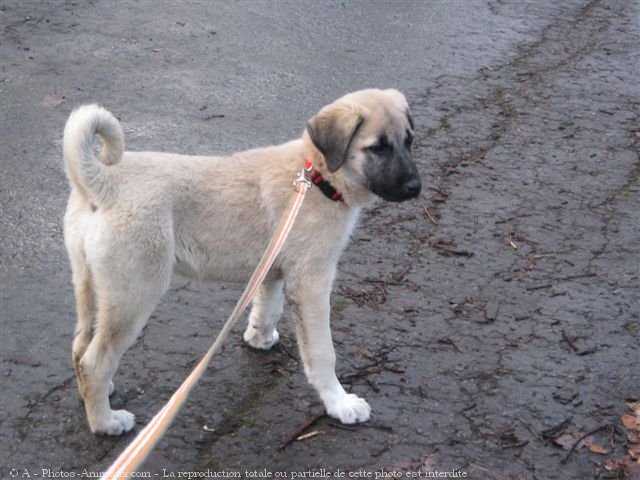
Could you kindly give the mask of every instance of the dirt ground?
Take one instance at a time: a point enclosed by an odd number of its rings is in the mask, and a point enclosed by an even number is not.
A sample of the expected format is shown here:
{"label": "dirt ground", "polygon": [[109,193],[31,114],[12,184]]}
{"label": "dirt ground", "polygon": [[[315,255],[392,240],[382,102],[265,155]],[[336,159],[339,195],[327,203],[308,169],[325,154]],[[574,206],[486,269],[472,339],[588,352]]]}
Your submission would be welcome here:
{"label": "dirt ground", "polygon": [[[153,478],[177,477],[181,472],[226,475],[322,475],[340,472],[378,477],[440,471],[475,479],[640,478],[640,465],[632,462],[633,424],[620,419],[640,396],[640,5],[624,0],[417,2],[376,3],[326,2],[14,1],[0,0],[1,185],[2,377],[0,433],[0,477],[67,477],[104,470],[133,437],[94,437],[88,429],[72,372],[70,348],[74,323],[73,297],[61,226],[68,189],[61,162],[61,133],[70,110],[81,102],[101,101],[122,119],[129,148],[210,154],[284,141],[297,135],[317,108],[348,91],[367,86],[394,86],[407,93],[417,125],[415,154],[425,185],[420,199],[402,204],[379,203],[365,212],[342,259],[332,298],[332,325],[341,381],[372,404],[374,418],[366,424],[347,428],[327,418],[303,374],[288,311],[280,323],[281,344],[268,353],[244,347],[239,326],[143,469]],[[198,284],[177,279],[137,343],[123,358],[112,403],[136,413],[138,432],[174,391],[209,345],[240,294],[241,284]]]}

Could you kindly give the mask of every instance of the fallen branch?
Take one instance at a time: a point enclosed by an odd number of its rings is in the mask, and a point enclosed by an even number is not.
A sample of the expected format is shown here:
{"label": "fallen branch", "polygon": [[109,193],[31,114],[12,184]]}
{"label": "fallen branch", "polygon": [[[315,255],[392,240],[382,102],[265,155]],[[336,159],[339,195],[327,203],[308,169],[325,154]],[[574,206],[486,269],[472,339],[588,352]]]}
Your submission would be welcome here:
{"label": "fallen branch", "polygon": [[375,284],[373,284],[374,290],[364,291],[358,292],[347,286],[341,288],[343,296],[352,300],[359,307],[363,307],[365,304],[375,308],[386,301],[386,291],[383,284],[382,286]]}
{"label": "fallen branch", "polygon": [[553,287],[553,284],[542,284],[542,285],[527,287],[526,289],[527,291],[531,291],[549,288]]}
{"label": "fallen branch", "polygon": [[426,215],[433,225],[438,225],[438,223],[434,218],[429,211],[426,206],[423,206],[424,211]]}
{"label": "fallen branch", "polygon": [[278,450],[282,450],[288,446],[291,443],[295,441],[302,436],[305,430],[313,425],[326,416],[326,412],[323,412],[312,417],[308,420],[302,426],[298,428],[283,441],[278,448]]}
{"label": "fallen branch", "polygon": [[429,241],[429,245],[440,253],[444,255],[451,255],[460,256],[471,257],[475,254],[470,251],[457,249],[454,241],[446,239],[437,239]]}
{"label": "fallen branch", "polygon": [[525,446],[529,443],[529,439],[518,443],[501,445],[501,448],[504,449],[520,448]]}
{"label": "fallen branch", "polygon": [[555,426],[540,432],[542,438],[546,440],[555,438],[557,436],[568,427],[571,421],[572,421],[572,417],[570,417],[565,420],[559,424]]}
{"label": "fallen branch", "polygon": [[563,329],[561,333],[562,334],[562,338],[571,348],[575,353],[579,353],[579,349],[574,343],[576,337],[570,338],[567,334],[565,330]]}
{"label": "fallen branch", "polygon": [[345,383],[349,383],[353,380],[373,374],[380,373],[385,370],[385,366],[378,364],[362,368],[354,372],[347,373],[340,375],[340,380]]}
{"label": "fallen branch", "polygon": [[328,421],[327,424],[332,427],[344,430],[353,432],[358,430],[358,428],[357,427],[353,427],[336,422]]}
{"label": "fallen branch", "polygon": [[394,442],[392,443],[386,443],[384,447],[371,453],[371,456],[376,457],[380,456],[381,455],[392,448],[397,445],[408,436],[411,432],[408,432]]}
{"label": "fallen branch", "polygon": [[610,426],[610,424],[604,424],[584,434],[580,437],[578,439],[573,445],[565,457],[559,462],[564,465],[566,463],[573,452],[582,441],[589,436],[598,432]]}
{"label": "fallen branch", "polygon": [[520,417],[516,417],[516,419],[522,423],[536,438],[540,439],[542,438],[539,432],[529,424],[521,418]]}
{"label": "fallen branch", "polygon": [[315,436],[320,434],[321,432],[318,430],[314,430],[314,431],[304,434],[301,435],[295,438],[296,441],[301,441]]}
{"label": "fallen branch", "polygon": [[450,338],[446,337],[447,338],[441,338],[437,340],[439,342],[437,343],[446,344],[452,346],[454,349],[460,353],[463,353],[463,350],[456,345]]}
{"label": "fallen branch", "polygon": [[582,356],[594,353],[598,350],[598,346],[590,348],[577,352],[578,357],[579,356]]}
{"label": "fallen branch", "polygon": [[411,265],[407,267],[402,271],[398,273],[391,272],[389,275],[394,282],[397,282],[394,284],[400,284],[406,281],[406,275],[408,274],[411,269]]}

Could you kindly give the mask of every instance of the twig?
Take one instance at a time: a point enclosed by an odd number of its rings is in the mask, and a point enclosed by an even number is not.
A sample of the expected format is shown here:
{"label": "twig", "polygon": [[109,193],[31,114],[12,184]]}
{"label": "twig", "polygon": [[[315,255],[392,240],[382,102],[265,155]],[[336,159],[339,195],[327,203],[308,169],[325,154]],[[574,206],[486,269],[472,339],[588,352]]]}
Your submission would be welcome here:
{"label": "twig", "polygon": [[413,215],[409,215],[403,216],[402,215],[398,217],[391,220],[380,225],[379,226],[380,229],[392,226],[396,224],[408,221],[415,220],[417,216]]}
{"label": "twig", "polygon": [[100,461],[104,458],[112,451],[115,446],[117,442],[113,441],[108,444],[98,455],[95,459],[96,462]]}
{"label": "twig", "polygon": [[549,283],[543,284],[536,286],[527,287],[526,290],[530,291],[549,288],[555,286],[553,285],[562,282],[570,281],[583,278],[590,278],[598,275],[595,273],[588,273],[584,274],[563,277],[552,279],[555,283]]}
{"label": "twig", "polygon": [[536,438],[540,439],[542,438],[539,432],[538,432],[529,424],[521,418],[520,417],[516,417],[516,419],[522,423]]}
{"label": "twig", "polygon": [[569,337],[564,329],[563,329],[561,333],[562,333],[562,338],[571,348],[575,353],[579,353],[580,351],[576,346],[573,341],[576,338],[572,339],[570,338]]}
{"label": "twig", "polygon": [[520,448],[525,446],[529,443],[529,439],[518,443],[502,445],[501,448],[504,449]]}
{"label": "twig", "polygon": [[410,264],[409,266],[399,273],[392,273],[394,272],[389,273],[389,275],[392,279],[393,280],[399,284],[403,283],[406,279],[406,276],[412,268]]}
{"label": "twig", "polygon": [[501,478],[503,477],[498,477],[496,473],[495,472],[475,463],[469,463],[469,467],[475,468],[484,472],[490,475],[491,475],[491,477],[495,479],[497,478]]}
{"label": "twig", "polygon": [[377,457],[381,455],[392,448],[397,445],[408,436],[411,432],[408,432],[394,442],[392,443],[388,443],[382,448],[371,453],[371,456],[376,457]]}
{"label": "twig", "polygon": [[569,425],[572,420],[572,417],[569,417],[557,425],[548,429],[541,431],[540,433],[543,439],[549,439],[554,438],[565,429]]}
{"label": "twig", "polygon": [[376,382],[371,379],[367,378],[367,382],[375,392],[379,392],[380,390],[380,388]]}
{"label": "twig", "polygon": [[345,425],[336,422],[328,421],[327,424],[332,427],[344,430],[353,432],[358,430],[358,428]]}
{"label": "twig", "polygon": [[294,440],[299,441],[301,441],[315,436],[320,434],[321,432],[317,430],[315,430],[313,431],[299,436]]}
{"label": "twig", "polygon": [[377,308],[377,305],[384,303],[386,300],[386,294],[385,285],[383,282],[382,286],[377,284],[373,284],[374,289],[369,291],[362,291],[358,292],[349,287],[342,287],[342,295],[350,299],[355,302],[358,307],[361,307],[365,305],[369,305],[373,308]]}
{"label": "twig", "polygon": [[385,286],[380,284],[374,284],[374,285],[380,292],[382,298],[381,299],[379,302],[380,304],[385,303],[387,298],[386,293],[387,293],[386,290]]}
{"label": "twig", "polygon": [[577,352],[578,357],[579,356],[582,356],[594,353],[597,351],[598,351],[598,347],[596,346]]}
{"label": "twig", "polygon": [[393,427],[376,423],[374,422],[369,422],[371,423],[366,423],[361,425],[366,428],[371,428],[383,431],[389,433],[393,433]]}
{"label": "twig", "polygon": [[538,242],[537,242],[517,233],[511,231],[510,236],[511,238],[516,241],[520,241],[532,245],[538,245]]}
{"label": "twig", "polygon": [[290,350],[286,347],[285,346],[281,340],[278,344],[279,348],[288,356],[293,360],[295,360],[297,363],[299,360],[299,358],[294,355],[294,354],[290,352]]}
{"label": "twig", "polygon": [[312,417],[308,420],[302,426],[298,428],[283,441],[277,449],[282,450],[287,446],[294,441],[303,434],[306,429],[312,426],[327,415],[325,411]]}
{"label": "twig", "polygon": [[444,196],[444,197],[448,197],[448,193],[445,192],[442,188],[434,186],[430,187],[429,188],[429,189],[438,193]]}
{"label": "twig", "polygon": [[340,375],[340,380],[346,383],[348,383],[353,380],[373,374],[380,373],[388,368],[379,364],[375,364],[370,366],[361,368],[354,372],[347,373]]}
{"label": "twig", "polygon": [[475,402],[461,410],[460,413],[463,413],[472,409],[476,407],[477,406],[476,402]]}
{"label": "twig", "polygon": [[435,245],[434,247],[445,255],[451,255],[458,256],[471,257],[475,254],[473,252],[466,250],[458,250],[438,245]]}
{"label": "twig", "polygon": [[566,463],[573,452],[580,443],[583,440],[589,436],[598,432],[610,426],[610,424],[604,424],[584,434],[574,443],[572,447],[567,454],[561,461],[560,463],[564,465]]}
{"label": "twig", "polygon": [[450,338],[447,337],[445,338],[438,339],[438,343],[445,344],[447,344],[451,346],[457,351],[460,353],[463,353],[463,350],[458,347]]}
{"label": "twig", "polygon": [[410,271],[412,267],[409,266],[404,270],[398,273],[390,272],[387,277],[383,279],[366,277],[360,281],[360,283],[379,284],[383,286],[385,290],[384,293],[386,299],[386,288],[389,286],[398,286],[406,284],[411,284],[414,288],[417,287],[415,283],[405,277]]}
{"label": "twig", "polygon": [[432,224],[437,226],[438,224],[438,223],[434,218],[429,211],[426,206],[423,206],[424,211],[428,218],[431,222]]}

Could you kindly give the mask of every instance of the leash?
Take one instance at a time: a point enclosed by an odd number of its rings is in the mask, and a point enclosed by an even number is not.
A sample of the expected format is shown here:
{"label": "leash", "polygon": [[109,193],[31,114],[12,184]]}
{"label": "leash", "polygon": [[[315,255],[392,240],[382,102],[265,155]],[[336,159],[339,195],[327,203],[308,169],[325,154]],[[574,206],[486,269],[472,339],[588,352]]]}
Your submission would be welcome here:
{"label": "leash", "polygon": [[263,256],[230,316],[227,320],[215,341],[187,378],[164,406],[113,463],[107,471],[103,473],[101,479],[128,478],[135,472],[162,437],[186,400],[188,395],[199,380],[213,357],[220,351],[224,341],[237,321],[252,299],[265,278],[282,247],[292,227],[302,205],[306,192],[313,185],[306,175],[314,169],[309,161],[305,159],[305,168],[299,172],[298,177],[293,181],[294,192],[273,236],[270,241]]}

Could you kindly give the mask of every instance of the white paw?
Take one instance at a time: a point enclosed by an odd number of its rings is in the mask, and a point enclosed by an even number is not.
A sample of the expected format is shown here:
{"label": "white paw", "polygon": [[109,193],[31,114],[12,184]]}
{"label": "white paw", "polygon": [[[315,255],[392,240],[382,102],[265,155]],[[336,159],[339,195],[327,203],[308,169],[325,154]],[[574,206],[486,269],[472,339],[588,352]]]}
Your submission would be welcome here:
{"label": "white paw", "polygon": [[342,424],[350,424],[366,422],[370,419],[371,412],[371,408],[367,402],[363,399],[354,394],[346,394],[330,406],[326,406],[328,415],[335,418],[339,419]]}
{"label": "white paw", "polygon": [[106,417],[95,422],[91,422],[91,429],[93,433],[107,435],[120,435],[132,429],[135,425],[135,416],[131,413],[125,410],[111,410]]}
{"label": "white paw", "polygon": [[113,381],[110,381],[109,386],[108,395],[110,396],[114,393],[115,387]]}
{"label": "white paw", "polygon": [[246,330],[243,336],[244,339],[247,344],[254,348],[263,350],[267,350],[274,346],[279,340],[279,335],[278,331],[274,329],[271,335],[266,336],[261,334],[259,330],[249,325]]}

